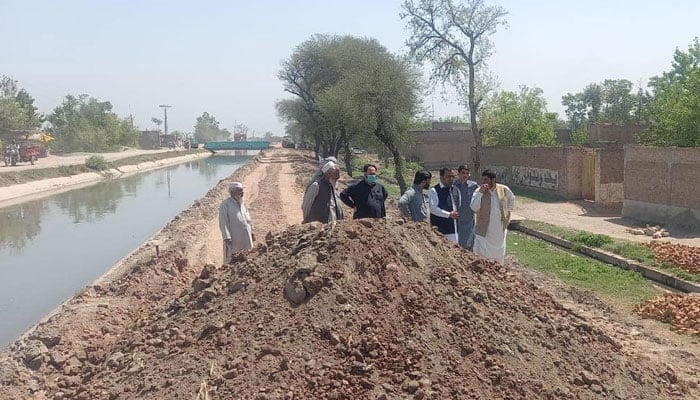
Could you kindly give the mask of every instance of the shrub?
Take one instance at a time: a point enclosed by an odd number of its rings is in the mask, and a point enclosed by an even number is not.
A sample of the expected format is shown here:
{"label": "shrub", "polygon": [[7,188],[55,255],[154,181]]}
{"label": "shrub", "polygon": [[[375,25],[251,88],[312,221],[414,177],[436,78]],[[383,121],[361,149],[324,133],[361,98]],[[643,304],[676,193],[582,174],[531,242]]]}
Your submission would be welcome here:
{"label": "shrub", "polygon": [[593,234],[585,232],[580,232],[570,237],[571,241],[583,244],[590,247],[602,247],[603,245],[612,243],[614,241],[609,236],[600,234]]}
{"label": "shrub", "polygon": [[86,167],[94,170],[101,171],[108,169],[108,164],[104,157],[100,155],[94,155],[87,159],[85,163]]}

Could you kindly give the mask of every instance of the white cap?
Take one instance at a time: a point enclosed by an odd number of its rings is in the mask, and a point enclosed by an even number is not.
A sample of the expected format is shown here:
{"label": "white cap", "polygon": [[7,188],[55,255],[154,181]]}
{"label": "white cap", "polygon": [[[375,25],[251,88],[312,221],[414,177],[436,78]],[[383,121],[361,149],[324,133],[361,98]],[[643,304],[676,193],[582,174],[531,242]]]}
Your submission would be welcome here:
{"label": "white cap", "polygon": [[243,187],[242,183],[238,182],[231,182],[229,186],[229,191],[231,191],[235,189],[243,189]]}
{"label": "white cap", "polygon": [[330,161],[329,160],[321,169],[322,173],[326,173],[327,172],[331,169],[337,166],[336,165],[334,162]]}

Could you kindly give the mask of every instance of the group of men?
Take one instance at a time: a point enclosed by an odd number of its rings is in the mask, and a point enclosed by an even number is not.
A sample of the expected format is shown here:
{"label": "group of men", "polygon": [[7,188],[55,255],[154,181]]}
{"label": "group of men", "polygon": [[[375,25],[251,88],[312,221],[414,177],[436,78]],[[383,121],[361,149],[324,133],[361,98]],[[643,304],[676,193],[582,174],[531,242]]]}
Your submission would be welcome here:
{"label": "group of men", "polygon": [[[399,200],[398,205],[401,215],[416,222],[426,221],[429,215],[430,223],[449,240],[483,257],[490,258],[503,263],[505,255],[505,243],[508,225],[515,201],[513,193],[507,186],[497,183],[495,173],[486,169],[481,176],[481,185],[470,179],[470,168],[462,164],[457,169],[445,168],[440,169],[440,181],[434,186],[430,188],[432,175],[429,171],[418,171],[415,176],[413,186],[404,193]],[[428,190],[428,201],[426,206],[424,190]]]}
{"label": "group of men", "polygon": [[[446,168],[440,169],[440,182],[431,188],[432,173],[424,170],[416,172],[413,184],[398,200],[399,213],[406,219],[418,222],[428,221],[447,239],[481,256],[504,263],[506,233],[515,199],[513,194],[507,186],[497,183],[495,173],[486,169],[481,176],[481,185],[470,179],[470,169],[463,164],[456,169]],[[330,223],[344,218],[341,202],[354,210],[353,218],[384,218],[386,214],[385,204],[389,193],[377,180],[377,167],[371,163],[363,166],[363,178],[337,194],[337,182],[340,176],[340,169],[334,156],[320,160],[319,167],[306,188],[302,203],[303,223],[315,222]],[[240,182],[232,182],[229,187],[230,196],[221,204],[219,218],[221,232],[224,240],[224,261],[228,262],[234,253],[252,248],[254,240],[251,220],[243,202],[244,187]],[[424,190],[428,190],[428,201],[424,194]]]}

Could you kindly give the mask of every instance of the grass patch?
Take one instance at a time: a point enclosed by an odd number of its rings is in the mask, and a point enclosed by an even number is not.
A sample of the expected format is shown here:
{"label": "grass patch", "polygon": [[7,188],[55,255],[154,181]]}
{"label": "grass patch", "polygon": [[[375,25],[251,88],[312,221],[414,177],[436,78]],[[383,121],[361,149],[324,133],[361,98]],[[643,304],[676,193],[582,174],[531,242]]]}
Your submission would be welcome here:
{"label": "grass patch", "polygon": [[86,160],[85,165],[87,168],[98,171],[103,171],[108,169],[108,164],[104,157],[100,155],[93,155]]}
{"label": "grass patch", "polygon": [[572,252],[561,249],[544,241],[532,238],[526,235],[515,232],[509,232],[507,240],[507,253],[514,256],[523,264],[536,270],[554,275],[562,281],[575,287],[590,290],[603,297],[620,304],[631,311],[634,305],[641,303],[661,293],[655,286],[636,272],[623,270]]}
{"label": "grass patch", "polygon": [[693,282],[700,283],[700,275],[683,270],[667,262],[662,263],[655,260],[655,254],[653,250],[641,243],[632,242],[627,240],[612,238],[606,235],[599,235],[577,230],[561,227],[538,221],[523,220],[519,223],[523,226],[540,231],[568,240],[580,245],[585,245],[591,247],[597,247],[601,249],[628,259],[634,260],[646,266],[658,268],[663,270],[679,278]]}
{"label": "grass patch", "polygon": [[542,193],[537,191],[525,189],[518,187],[514,187],[510,186],[511,190],[517,198],[517,200],[526,203],[539,202],[550,203],[554,203],[563,202],[567,200],[562,197],[555,194]]}

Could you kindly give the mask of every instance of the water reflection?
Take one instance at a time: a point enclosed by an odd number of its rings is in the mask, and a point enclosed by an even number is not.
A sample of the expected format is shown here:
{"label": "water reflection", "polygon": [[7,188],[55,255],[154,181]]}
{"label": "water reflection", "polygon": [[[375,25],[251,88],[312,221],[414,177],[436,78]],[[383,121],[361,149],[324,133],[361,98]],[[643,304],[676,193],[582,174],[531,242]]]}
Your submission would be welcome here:
{"label": "water reflection", "polygon": [[37,320],[78,290],[104,273],[121,258],[146,240],[183,209],[202,196],[221,179],[231,174],[251,157],[221,157],[217,156],[103,183],[18,205],[0,209],[0,316],[0,348],[12,340]]}

